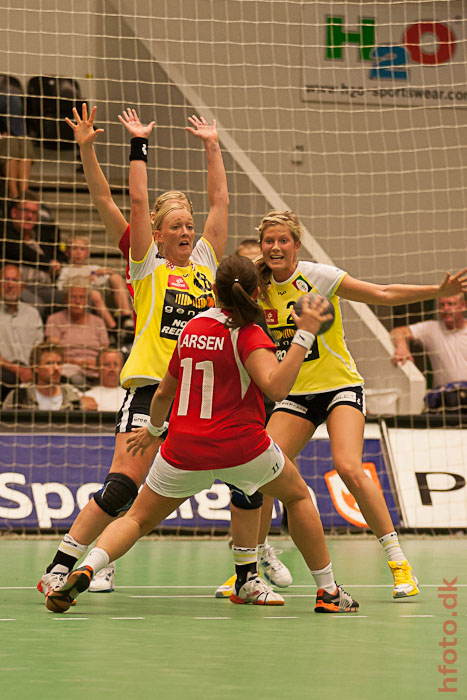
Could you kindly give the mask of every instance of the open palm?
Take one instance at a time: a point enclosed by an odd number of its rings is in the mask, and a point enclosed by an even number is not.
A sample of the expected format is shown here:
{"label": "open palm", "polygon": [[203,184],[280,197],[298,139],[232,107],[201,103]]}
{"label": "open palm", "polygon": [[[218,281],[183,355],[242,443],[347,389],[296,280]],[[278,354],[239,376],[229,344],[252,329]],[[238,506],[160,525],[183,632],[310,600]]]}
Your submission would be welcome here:
{"label": "open palm", "polygon": [[123,111],[123,115],[118,115],[119,120],[125,127],[128,130],[132,137],[148,138],[152,131],[155,124],[154,120],[145,126],[141,123],[136,111],[133,109],[129,108]]}

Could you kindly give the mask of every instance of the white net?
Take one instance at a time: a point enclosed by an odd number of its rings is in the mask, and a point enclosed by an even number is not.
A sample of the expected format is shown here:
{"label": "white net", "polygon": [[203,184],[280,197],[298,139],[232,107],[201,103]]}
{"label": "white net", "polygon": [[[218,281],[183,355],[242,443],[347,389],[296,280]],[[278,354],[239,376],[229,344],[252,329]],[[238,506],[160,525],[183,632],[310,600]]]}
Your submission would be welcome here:
{"label": "white net", "polygon": [[[165,1],[117,0],[63,4],[55,0],[0,0],[1,196],[4,240],[10,241],[11,201],[27,184],[39,203],[50,243],[66,264],[66,241],[79,235],[90,237],[90,263],[125,275],[125,262],[92,206],[70,127],[63,122],[73,105],[97,105],[96,125],[104,129],[95,149],[117,204],[127,217],[128,139],[116,116],[127,106],[136,106],[143,121],[156,120],[149,161],[150,191],[155,195],[172,188],[187,191],[194,205],[196,230],[201,231],[208,212],[205,156],[201,144],[183,129],[191,113],[217,119],[230,194],[229,253],[245,238],[253,237],[261,217],[271,208],[296,210],[306,230],[300,256],[337,265],[357,278],[379,283],[438,284],[446,272],[465,267],[467,127],[466,56],[467,15],[462,1],[299,2],[292,0]],[[393,346],[388,332],[394,327],[436,319],[436,302],[389,308],[343,302],[347,342],[366,381],[370,413],[412,415],[404,424],[407,451],[390,433],[371,435],[363,461],[378,464],[378,478],[408,528],[467,527],[465,484],[467,470],[461,425],[466,402],[462,387],[432,408],[433,418],[427,417],[423,396],[435,383],[428,352],[411,346],[417,364],[392,365]],[[75,495],[80,485],[100,482],[108,466],[111,447],[101,447],[99,433],[111,433],[112,418],[73,418],[61,412],[59,422],[7,414],[4,406],[1,442],[4,455],[0,523],[7,527],[66,527],[88,487]],[[321,513],[327,527],[362,527],[361,517],[339,481],[332,492],[333,466],[328,447],[308,447],[302,463],[310,463]],[[228,497],[221,489],[203,500],[205,518],[191,518],[188,505],[176,522],[191,528],[226,526]],[[36,295],[45,289],[40,311],[48,315],[46,287],[57,282],[39,277],[28,285]],[[119,321],[117,298],[109,282],[102,292],[111,313]],[[77,433],[86,451],[81,457],[59,441]],[[122,328],[114,333],[114,345],[128,348],[131,340]],[[453,350],[462,380],[467,380],[465,355]],[[63,513],[41,521],[40,502]],[[429,424],[439,447],[425,451]],[[74,469],[72,478],[53,471],[60,462]],[[437,515],[437,504],[456,512],[450,520]],[[390,476],[391,468],[407,470],[406,481]],[[56,482],[69,490],[53,496]],[[96,474],[82,471],[97,464]],[[410,492],[411,504],[400,501]],[[39,422],[41,447],[36,445]]]}

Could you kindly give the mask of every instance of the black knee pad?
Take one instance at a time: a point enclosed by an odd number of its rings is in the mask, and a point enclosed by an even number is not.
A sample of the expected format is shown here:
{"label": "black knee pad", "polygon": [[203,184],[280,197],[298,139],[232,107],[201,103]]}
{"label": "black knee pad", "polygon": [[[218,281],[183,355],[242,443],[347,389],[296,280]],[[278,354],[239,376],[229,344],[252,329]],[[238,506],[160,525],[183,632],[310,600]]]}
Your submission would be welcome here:
{"label": "black knee pad", "polygon": [[138,493],[138,488],[133,480],[124,474],[120,473],[109,473],[106,478],[103,487],[94,495],[94,499],[101,509],[109,515],[115,517],[120,513],[129,509],[134,501]]}
{"label": "black knee pad", "polygon": [[263,494],[258,491],[249,496],[241,490],[235,486],[228,484],[231,494],[231,503],[239,509],[250,510],[261,508],[263,501]]}

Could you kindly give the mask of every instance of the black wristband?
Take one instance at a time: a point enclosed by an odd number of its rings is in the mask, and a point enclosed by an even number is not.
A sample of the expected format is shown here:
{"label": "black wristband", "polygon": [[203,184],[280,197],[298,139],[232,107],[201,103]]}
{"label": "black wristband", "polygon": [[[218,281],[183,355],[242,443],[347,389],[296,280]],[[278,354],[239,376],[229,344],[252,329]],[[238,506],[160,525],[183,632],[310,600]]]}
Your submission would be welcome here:
{"label": "black wristband", "polygon": [[130,154],[129,161],[139,160],[147,162],[148,158],[148,139],[140,137],[133,137],[130,142]]}

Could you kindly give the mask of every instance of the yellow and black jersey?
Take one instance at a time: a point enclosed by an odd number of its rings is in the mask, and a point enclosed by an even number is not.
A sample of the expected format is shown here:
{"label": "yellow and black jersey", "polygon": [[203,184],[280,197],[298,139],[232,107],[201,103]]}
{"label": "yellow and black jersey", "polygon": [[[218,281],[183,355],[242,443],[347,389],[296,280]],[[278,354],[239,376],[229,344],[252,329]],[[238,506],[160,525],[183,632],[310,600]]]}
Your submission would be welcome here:
{"label": "yellow and black jersey", "polygon": [[363,380],[346,345],[339,302],[336,293],[342,280],[347,273],[333,266],[305,261],[299,261],[293,275],[285,282],[277,282],[272,278],[268,290],[268,300],[259,300],[264,310],[267,324],[277,348],[276,354],[279,361],[284,358],[295,332],[296,328],[290,312],[298,298],[308,293],[316,293],[328,298],[333,305],[335,312],[335,321],[327,332],[317,337],[312,347],[307,353],[297,379],[290,393],[298,395],[321,393],[349,386],[363,385]]}
{"label": "yellow and black jersey", "polygon": [[134,291],[134,306],[136,314],[135,338],[130,355],[121,372],[120,381],[124,388],[149,384],[160,381],[163,377],[166,371],[178,338],[187,322],[198,313],[215,305],[212,287],[218,265],[214,250],[205,238],[201,238],[196,245],[186,267],[178,267],[158,255],[157,246],[153,243],[142,260],[137,262],[132,260],[130,250],[130,275]]}

